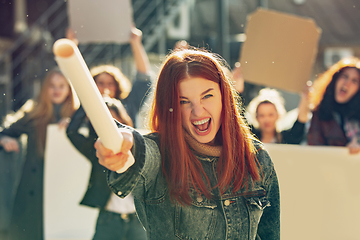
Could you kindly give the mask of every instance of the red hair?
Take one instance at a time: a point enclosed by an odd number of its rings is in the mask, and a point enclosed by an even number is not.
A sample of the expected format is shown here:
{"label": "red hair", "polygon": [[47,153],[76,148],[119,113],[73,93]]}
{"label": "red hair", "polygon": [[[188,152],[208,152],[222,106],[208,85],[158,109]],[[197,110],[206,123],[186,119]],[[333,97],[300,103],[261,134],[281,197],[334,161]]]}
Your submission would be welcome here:
{"label": "red hair", "polygon": [[189,188],[193,186],[197,192],[202,192],[206,197],[211,198],[211,186],[199,160],[194,155],[185,141],[181,119],[179,92],[179,82],[184,79],[194,77],[199,77],[213,81],[219,84],[222,97],[222,110],[221,117],[222,121],[218,136],[223,147],[221,155],[217,164],[218,186],[222,194],[231,185],[234,193],[246,185],[249,174],[255,181],[260,178],[256,157],[251,135],[248,127],[238,111],[234,90],[230,82],[226,77],[223,70],[224,61],[218,57],[205,51],[195,50],[182,50],[171,53],[164,62],[159,75],[155,92],[155,96],[150,115],[150,127],[152,131],[160,133],[160,149],[162,157],[163,171],[168,183],[171,198],[183,204],[190,204],[191,200]]}

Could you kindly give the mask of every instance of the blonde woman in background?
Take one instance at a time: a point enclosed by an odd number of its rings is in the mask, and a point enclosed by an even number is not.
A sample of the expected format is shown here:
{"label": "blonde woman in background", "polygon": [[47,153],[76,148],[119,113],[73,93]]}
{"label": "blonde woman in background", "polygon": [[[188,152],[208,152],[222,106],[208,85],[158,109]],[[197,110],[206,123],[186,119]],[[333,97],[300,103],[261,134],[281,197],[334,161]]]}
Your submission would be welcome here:
{"label": "blonde woman in background", "polygon": [[77,102],[74,97],[72,90],[66,79],[59,70],[52,70],[46,75],[38,98],[27,106],[22,117],[0,132],[0,147],[7,152],[19,152],[19,146],[17,140],[22,134],[26,134],[28,138],[27,151],[23,168],[17,171],[22,171],[21,178],[16,194],[14,204],[12,218],[8,234],[9,239],[16,240],[22,240],[27,239],[36,240],[43,239],[43,194],[44,162],[44,154],[47,125],[51,123],[58,123],[60,127],[66,128],[70,118],[77,108]]}

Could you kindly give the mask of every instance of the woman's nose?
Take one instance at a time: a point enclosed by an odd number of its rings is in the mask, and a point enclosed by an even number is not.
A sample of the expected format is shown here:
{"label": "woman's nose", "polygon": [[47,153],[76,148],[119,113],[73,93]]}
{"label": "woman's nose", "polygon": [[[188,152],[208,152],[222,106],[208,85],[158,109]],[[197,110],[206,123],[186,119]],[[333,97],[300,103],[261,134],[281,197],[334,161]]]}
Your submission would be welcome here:
{"label": "woman's nose", "polygon": [[204,112],[204,108],[202,104],[200,103],[194,103],[196,104],[192,104],[192,113],[196,116],[202,116],[203,112]]}

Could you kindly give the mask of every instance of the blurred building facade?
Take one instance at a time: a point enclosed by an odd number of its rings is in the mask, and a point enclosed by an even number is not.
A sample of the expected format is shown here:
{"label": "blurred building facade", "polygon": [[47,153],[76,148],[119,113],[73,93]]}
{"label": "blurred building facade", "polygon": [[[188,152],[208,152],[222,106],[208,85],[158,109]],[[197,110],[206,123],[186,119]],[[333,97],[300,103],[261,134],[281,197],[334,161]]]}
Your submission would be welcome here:
{"label": "blurred building facade", "polygon": [[[182,39],[186,40],[193,46],[206,48],[223,56],[232,66],[239,58],[242,43],[245,39],[246,20],[248,15],[260,7],[305,17],[313,18],[322,31],[317,57],[313,72],[312,79],[341,57],[351,54],[360,57],[360,2],[356,0],[319,0],[315,1],[305,0],[149,0],[132,0],[134,20],[136,26],[142,30],[144,45],[152,61],[158,64],[164,55],[169,52],[177,41]],[[66,8],[67,1],[61,0],[2,0],[0,6],[0,116],[4,116],[9,111],[18,109],[27,99],[33,97],[36,93],[46,72],[55,65],[51,49],[54,41],[65,36],[65,30],[68,25],[68,18]],[[126,74],[130,74],[132,67],[127,60],[131,54],[129,45],[101,44],[81,44],[79,47],[84,56],[85,60],[90,67],[102,63],[112,63],[121,67]],[[250,99],[258,89],[253,86],[249,85],[245,94],[245,99]]]}

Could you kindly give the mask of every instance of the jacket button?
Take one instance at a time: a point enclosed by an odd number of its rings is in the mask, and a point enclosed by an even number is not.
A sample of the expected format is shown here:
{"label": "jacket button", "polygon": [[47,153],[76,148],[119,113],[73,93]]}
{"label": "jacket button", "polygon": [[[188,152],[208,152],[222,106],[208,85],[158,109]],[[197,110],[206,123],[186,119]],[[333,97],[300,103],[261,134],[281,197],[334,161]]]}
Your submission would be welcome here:
{"label": "jacket button", "polygon": [[226,205],[224,206],[229,206],[230,204],[230,200],[225,200],[224,204]]}
{"label": "jacket button", "polygon": [[197,202],[199,202],[199,203],[203,201],[203,198],[201,197],[197,197]]}
{"label": "jacket button", "polygon": [[122,195],[122,193],[123,192],[119,191],[118,190],[117,195],[121,196],[119,195]]}

